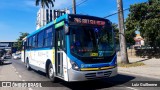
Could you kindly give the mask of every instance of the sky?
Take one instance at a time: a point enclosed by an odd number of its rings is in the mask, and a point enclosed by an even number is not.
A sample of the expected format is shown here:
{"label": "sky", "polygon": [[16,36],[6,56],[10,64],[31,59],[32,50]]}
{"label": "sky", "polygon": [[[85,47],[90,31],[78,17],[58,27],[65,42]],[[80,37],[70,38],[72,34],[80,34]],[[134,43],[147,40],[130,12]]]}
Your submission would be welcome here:
{"label": "sky", "polygon": [[[3,41],[16,41],[20,34],[20,32],[24,32],[31,33],[35,31],[36,29],[36,21],[37,11],[38,11],[40,7],[39,6],[35,6],[35,0],[0,0],[0,42]],[[87,0],[87,1],[77,6],[77,14],[82,14],[96,16],[100,17],[104,17],[114,13],[117,12],[117,0]],[[71,7],[72,5],[72,0],[55,0],[55,1],[54,9],[58,9],[72,8]],[[145,2],[148,0],[122,0],[123,2],[123,9],[129,8],[132,4]],[[107,18],[108,19],[112,22],[118,24],[118,16],[117,14]],[[129,11],[125,11],[124,14],[124,19],[126,19],[129,13]],[[86,0],[76,0],[77,5],[78,4]],[[70,13],[71,12],[73,11],[70,9]]]}

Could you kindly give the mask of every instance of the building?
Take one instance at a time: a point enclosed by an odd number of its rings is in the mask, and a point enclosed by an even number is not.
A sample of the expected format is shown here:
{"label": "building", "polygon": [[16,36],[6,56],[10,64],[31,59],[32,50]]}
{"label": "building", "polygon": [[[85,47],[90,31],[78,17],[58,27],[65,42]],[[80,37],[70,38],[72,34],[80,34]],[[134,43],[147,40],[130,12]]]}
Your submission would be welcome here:
{"label": "building", "polygon": [[139,47],[144,46],[144,40],[140,34],[140,31],[136,30],[138,31],[135,31],[136,37],[134,37],[135,44],[134,47]]}
{"label": "building", "polygon": [[38,12],[37,11],[37,16],[36,29],[37,30],[41,27],[54,20],[58,17],[64,15],[62,14],[68,13],[69,15],[70,11],[66,9],[67,10],[56,10],[50,9],[40,8]]}

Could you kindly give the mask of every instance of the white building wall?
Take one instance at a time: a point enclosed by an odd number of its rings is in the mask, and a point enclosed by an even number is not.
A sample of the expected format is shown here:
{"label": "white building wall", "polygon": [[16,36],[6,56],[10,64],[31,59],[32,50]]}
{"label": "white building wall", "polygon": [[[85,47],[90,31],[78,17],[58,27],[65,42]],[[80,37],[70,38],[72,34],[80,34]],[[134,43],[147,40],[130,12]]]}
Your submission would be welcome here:
{"label": "white building wall", "polygon": [[[60,12],[64,12],[68,14],[70,13],[70,11],[66,9],[67,10],[56,10],[50,9],[40,8],[38,12],[37,11],[37,16],[36,29],[37,30],[41,27],[46,25],[48,21],[49,22],[50,22],[54,20],[54,16],[55,17],[58,17],[57,12],[57,11]],[[53,12],[56,11],[56,13]],[[54,15],[55,13],[55,16]],[[51,18],[52,18],[52,19],[51,20]]]}

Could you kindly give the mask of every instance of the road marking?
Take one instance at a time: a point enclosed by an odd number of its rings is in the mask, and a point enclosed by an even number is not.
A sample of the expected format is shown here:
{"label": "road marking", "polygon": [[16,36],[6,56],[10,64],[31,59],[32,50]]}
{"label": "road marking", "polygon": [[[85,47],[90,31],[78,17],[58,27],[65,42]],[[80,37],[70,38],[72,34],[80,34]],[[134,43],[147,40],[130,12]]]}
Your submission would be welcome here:
{"label": "road marking", "polygon": [[23,76],[19,75],[20,78],[23,78],[21,77]]}
{"label": "road marking", "polygon": [[151,75],[147,75],[143,74],[138,73],[140,74],[134,72],[126,71],[120,71],[119,69],[118,73],[124,74],[133,75],[144,77],[157,79],[160,79],[159,77],[154,75],[155,76]]}
{"label": "road marking", "polygon": [[30,90],[34,90],[32,88],[28,88]]}
{"label": "road marking", "polygon": [[130,87],[126,87],[126,88],[134,90],[139,90],[131,87]]}

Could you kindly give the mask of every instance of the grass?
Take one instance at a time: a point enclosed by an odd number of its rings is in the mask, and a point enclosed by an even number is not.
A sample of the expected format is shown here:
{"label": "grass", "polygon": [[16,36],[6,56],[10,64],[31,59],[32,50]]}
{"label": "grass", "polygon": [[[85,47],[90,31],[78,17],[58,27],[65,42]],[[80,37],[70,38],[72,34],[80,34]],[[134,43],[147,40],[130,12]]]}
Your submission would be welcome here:
{"label": "grass", "polygon": [[124,68],[133,67],[141,66],[146,65],[142,62],[135,62],[127,64],[119,63],[118,62],[118,66],[121,67],[126,67]]}

